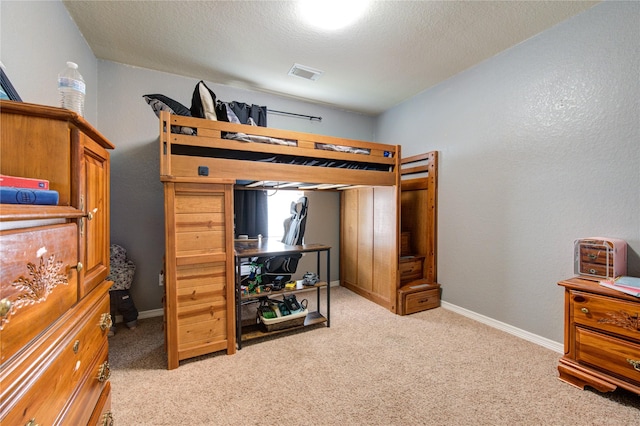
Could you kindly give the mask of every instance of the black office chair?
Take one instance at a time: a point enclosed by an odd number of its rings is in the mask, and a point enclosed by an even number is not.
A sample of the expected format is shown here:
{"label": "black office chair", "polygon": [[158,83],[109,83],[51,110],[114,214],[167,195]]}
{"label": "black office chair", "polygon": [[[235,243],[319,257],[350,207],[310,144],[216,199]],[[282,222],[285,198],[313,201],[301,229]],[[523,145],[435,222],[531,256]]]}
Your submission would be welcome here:
{"label": "black office chair", "polygon": [[[258,259],[257,263],[263,265],[263,280],[274,282],[278,281],[283,283],[291,279],[292,274],[296,272],[296,268],[303,254],[298,253],[289,255],[275,256]],[[308,205],[308,198],[304,196],[291,203],[291,216],[285,220],[284,225],[285,233],[281,242],[288,245],[302,245],[306,224]]]}

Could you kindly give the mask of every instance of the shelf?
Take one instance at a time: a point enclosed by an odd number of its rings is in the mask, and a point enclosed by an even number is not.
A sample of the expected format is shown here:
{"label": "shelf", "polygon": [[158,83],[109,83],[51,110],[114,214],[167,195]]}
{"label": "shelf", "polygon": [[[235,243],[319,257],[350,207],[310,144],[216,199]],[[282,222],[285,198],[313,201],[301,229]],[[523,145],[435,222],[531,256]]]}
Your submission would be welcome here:
{"label": "shelf", "polygon": [[52,205],[0,204],[0,218],[4,221],[33,220],[57,218],[77,218],[81,217],[85,214],[80,210],[70,206]]}
{"label": "shelf", "polygon": [[243,301],[258,299],[262,297],[270,297],[293,293],[299,293],[307,291],[312,291],[327,286],[327,282],[321,281],[312,286],[305,286],[302,284],[302,280],[298,280],[295,289],[285,289],[276,291],[272,291],[260,293],[243,294],[240,299]]}
{"label": "shelf", "polygon": [[[330,327],[330,287],[328,281],[319,281],[312,286],[303,286],[303,280],[296,280],[296,288],[248,294],[241,294],[241,260],[252,257],[262,257],[316,252],[316,274],[320,274],[321,253],[325,253],[326,271],[325,279],[330,277],[330,247],[321,244],[285,245],[280,242],[267,239],[260,244],[241,242],[235,242],[235,264],[236,280],[235,284],[236,298],[236,341],[238,349],[242,348],[243,341],[303,328],[321,324]],[[245,324],[242,318],[242,305],[258,302],[262,298],[274,298],[291,294],[310,292],[316,292],[316,311],[308,313],[303,324],[298,326],[299,320],[295,321],[296,325],[280,330],[274,330],[268,331],[259,324],[253,323]],[[321,314],[321,291],[325,287],[326,304],[325,308],[326,317]]]}
{"label": "shelf", "polygon": [[[303,325],[295,326],[279,330],[270,331],[266,331],[262,329],[260,324],[242,325],[242,341],[245,341],[268,336],[285,332],[288,332],[299,329],[325,323],[327,322],[327,318],[315,310],[314,312],[309,312],[306,317]],[[311,286],[309,289],[313,289]]]}

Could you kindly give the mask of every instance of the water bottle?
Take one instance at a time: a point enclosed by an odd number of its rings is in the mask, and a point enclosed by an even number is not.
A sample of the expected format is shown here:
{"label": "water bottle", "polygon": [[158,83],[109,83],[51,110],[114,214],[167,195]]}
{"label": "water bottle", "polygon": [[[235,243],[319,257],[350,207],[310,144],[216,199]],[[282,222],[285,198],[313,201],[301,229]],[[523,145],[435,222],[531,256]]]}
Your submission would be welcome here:
{"label": "water bottle", "polygon": [[78,65],[73,62],[67,62],[67,68],[58,75],[58,89],[60,97],[60,103],[61,107],[75,112],[82,116],[84,115],[84,102],[86,86],[82,76],[81,75],[78,70]]}

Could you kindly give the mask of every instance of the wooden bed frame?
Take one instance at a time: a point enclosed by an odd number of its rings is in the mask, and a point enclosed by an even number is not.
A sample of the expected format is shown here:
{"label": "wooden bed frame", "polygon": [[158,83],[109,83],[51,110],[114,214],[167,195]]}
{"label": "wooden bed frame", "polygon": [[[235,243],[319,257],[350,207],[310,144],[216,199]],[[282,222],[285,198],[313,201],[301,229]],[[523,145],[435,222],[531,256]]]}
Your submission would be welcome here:
{"label": "wooden bed frame", "polygon": [[[400,146],[296,132],[174,115],[164,112],[160,115],[161,135],[160,169],[162,179],[185,179],[197,178],[201,181],[208,177],[212,179],[248,180],[261,185],[276,182],[288,183],[297,182],[300,189],[315,185],[328,185],[315,187],[312,189],[338,189],[352,185],[383,186],[397,186],[400,154]],[[384,171],[325,167],[263,162],[239,159],[217,158],[207,155],[206,150],[212,148],[233,152],[236,157],[249,156],[256,153],[268,155],[286,155],[298,158],[307,158],[350,162],[358,164],[368,163],[385,167]],[[285,146],[262,143],[243,142],[220,137],[223,132],[236,132],[296,141],[297,146]],[[316,148],[316,144],[327,144],[371,150],[369,155],[330,151]],[[196,128],[197,136],[171,132],[172,127]],[[198,154],[197,148],[201,148],[202,155],[186,155],[174,154],[184,147],[189,147],[191,152]],[[199,167],[208,167],[210,176],[203,176],[197,172]]]}
{"label": "wooden bed frame", "polygon": [[[169,368],[178,368],[180,360],[225,349],[230,354],[236,351],[234,324],[235,312],[234,276],[233,189],[237,187],[262,188],[297,188],[301,190],[329,190],[341,192],[341,284],[396,313],[399,284],[401,157],[400,146],[179,116],[161,112],[160,117],[160,173],[165,192],[165,232],[166,248],[165,269],[166,291],[165,297],[166,345]],[[295,141],[295,146],[289,146],[231,140],[223,137],[227,133],[239,133]],[[284,154],[293,163],[299,160],[308,163],[345,162],[351,165],[370,167],[366,169],[255,161],[255,156],[270,157]],[[368,150],[369,155],[318,149],[318,143]],[[425,250],[434,256],[425,261],[425,267],[434,273],[435,250]],[[195,136],[178,133],[182,128],[195,129]]]}

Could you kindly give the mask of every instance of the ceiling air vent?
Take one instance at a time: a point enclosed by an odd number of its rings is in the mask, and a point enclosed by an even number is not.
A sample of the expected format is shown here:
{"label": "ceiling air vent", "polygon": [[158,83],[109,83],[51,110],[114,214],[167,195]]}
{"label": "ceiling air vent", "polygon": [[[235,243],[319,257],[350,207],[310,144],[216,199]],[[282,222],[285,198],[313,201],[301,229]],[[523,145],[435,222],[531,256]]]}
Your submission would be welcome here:
{"label": "ceiling air vent", "polygon": [[316,69],[298,64],[294,64],[290,70],[288,75],[300,77],[308,80],[315,81],[320,78],[320,77],[324,72]]}

